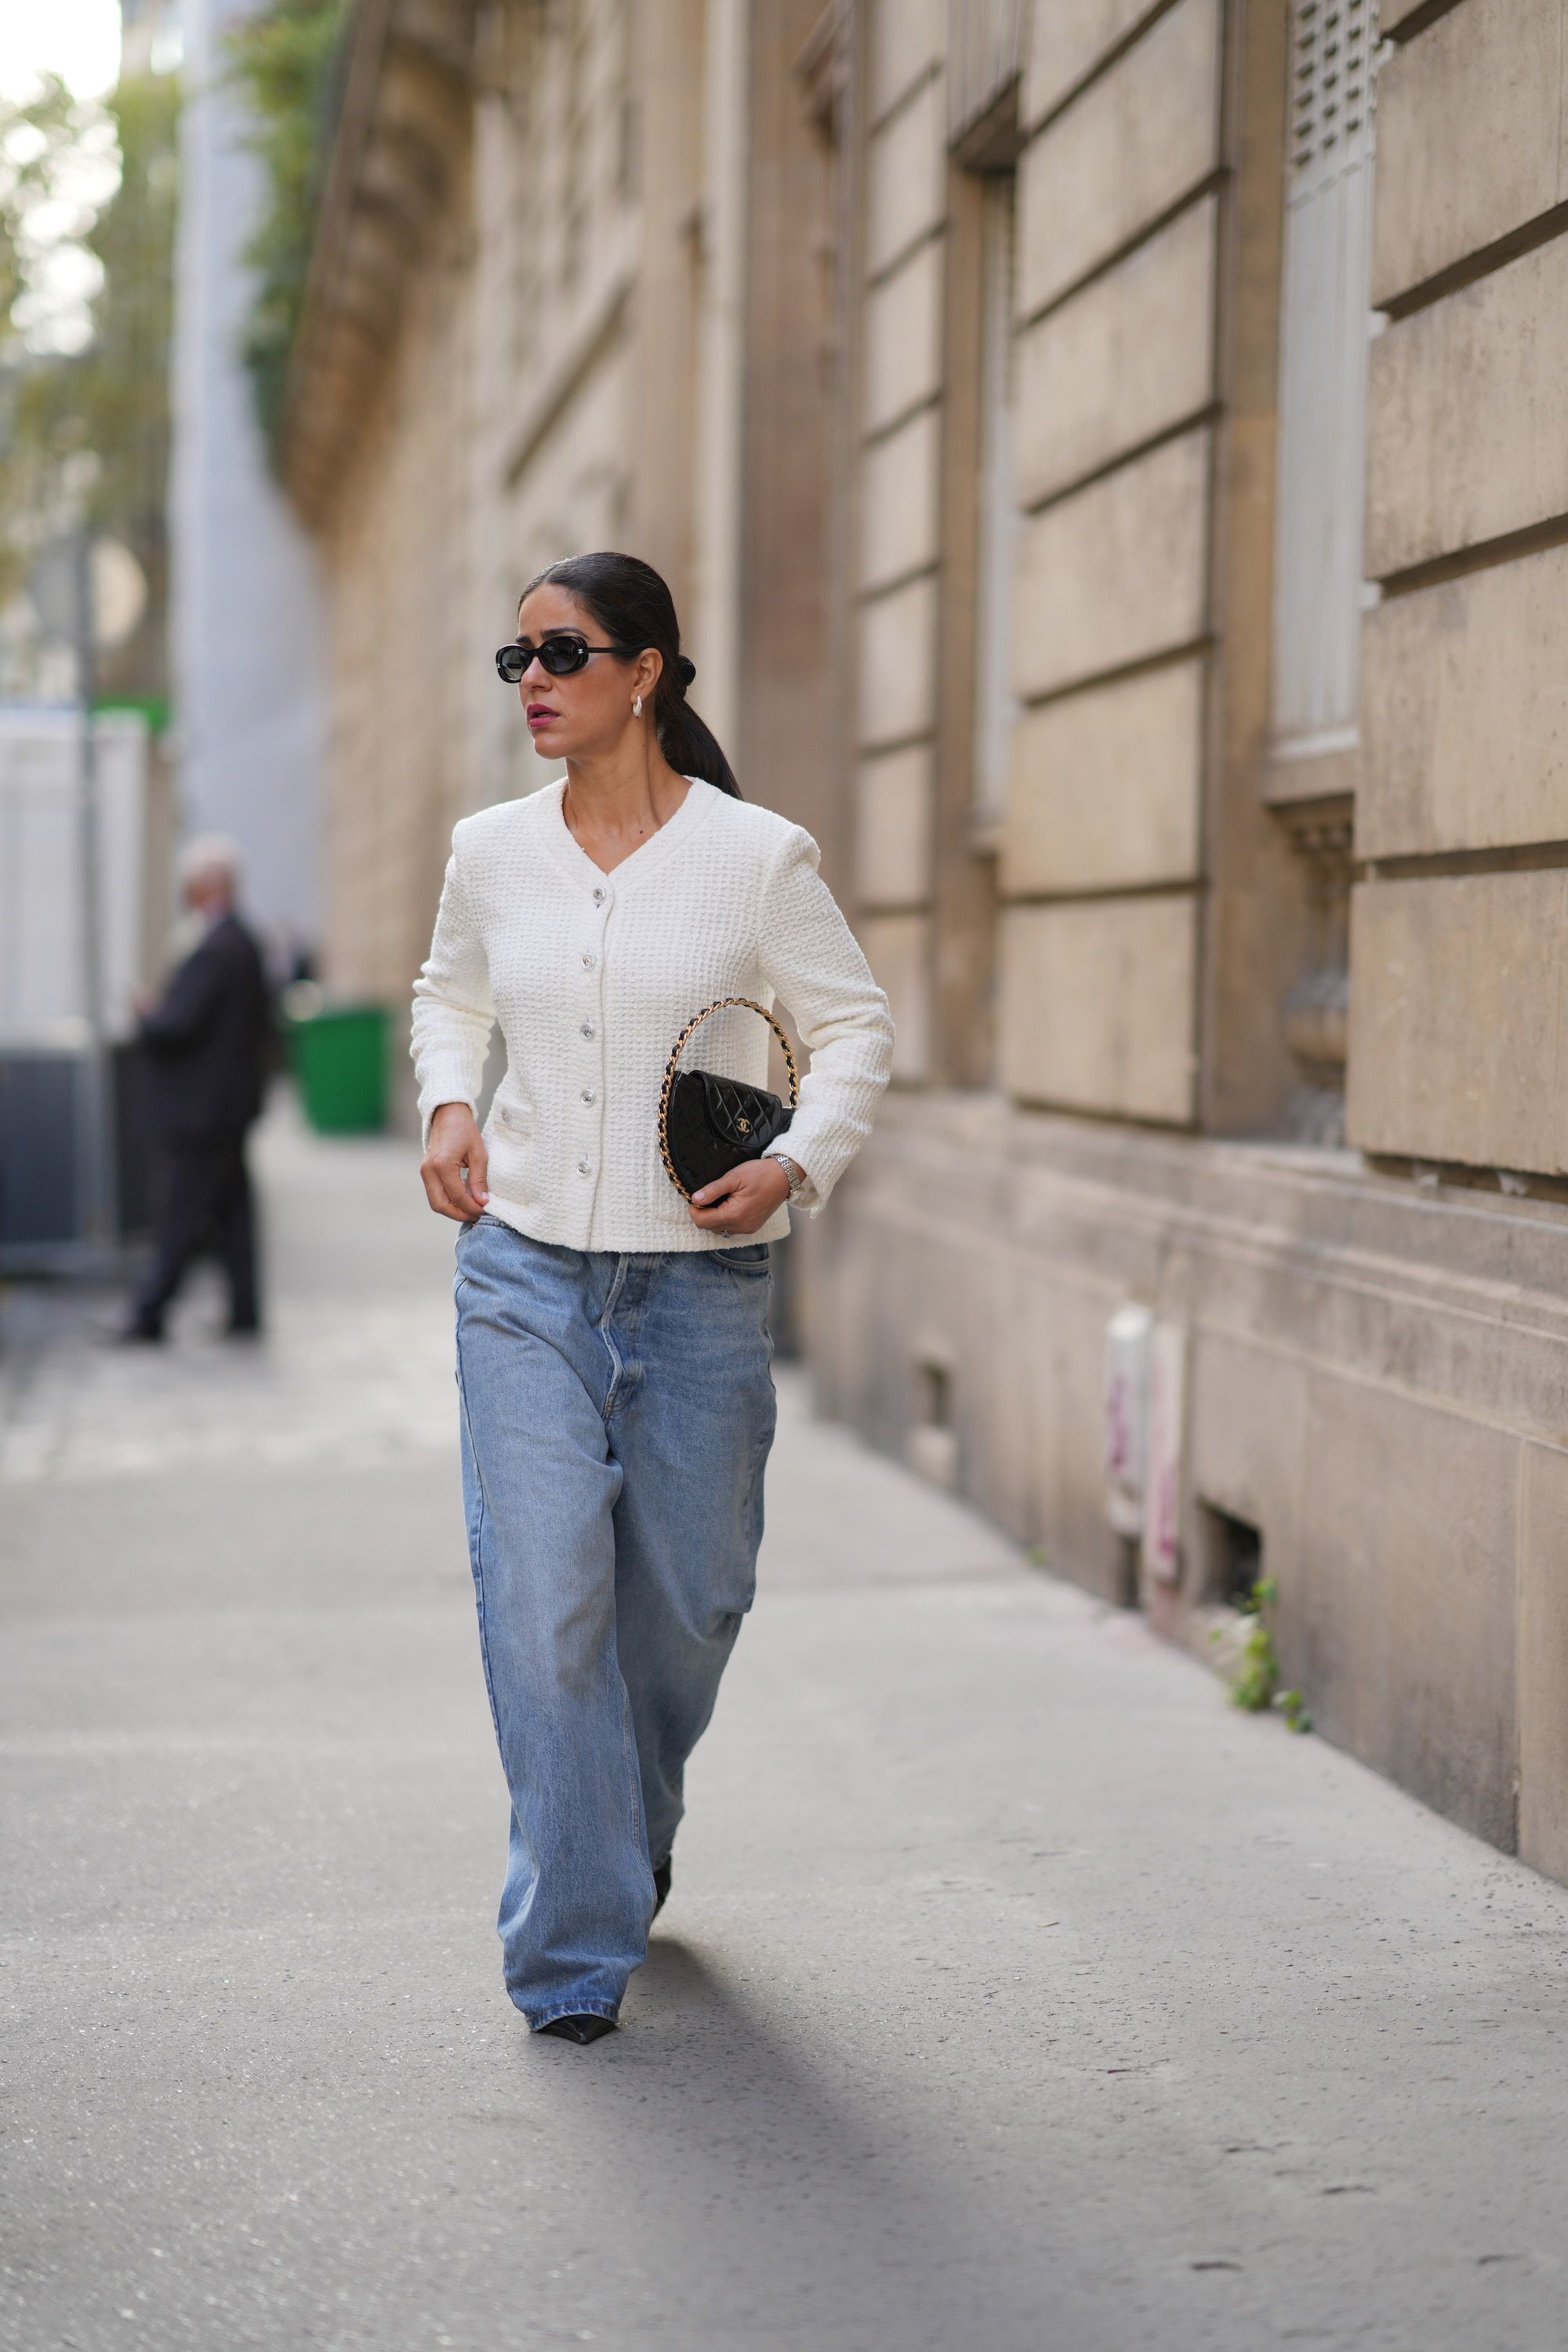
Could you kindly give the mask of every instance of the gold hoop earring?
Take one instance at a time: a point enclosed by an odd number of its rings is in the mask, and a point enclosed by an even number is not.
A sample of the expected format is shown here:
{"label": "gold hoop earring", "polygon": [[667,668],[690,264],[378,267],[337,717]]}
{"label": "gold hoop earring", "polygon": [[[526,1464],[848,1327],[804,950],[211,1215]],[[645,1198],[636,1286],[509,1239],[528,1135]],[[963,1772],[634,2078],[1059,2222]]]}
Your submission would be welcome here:
{"label": "gold hoop earring", "polygon": [[632,706],[634,717],[640,719],[643,709],[643,698],[640,693],[634,698]]}

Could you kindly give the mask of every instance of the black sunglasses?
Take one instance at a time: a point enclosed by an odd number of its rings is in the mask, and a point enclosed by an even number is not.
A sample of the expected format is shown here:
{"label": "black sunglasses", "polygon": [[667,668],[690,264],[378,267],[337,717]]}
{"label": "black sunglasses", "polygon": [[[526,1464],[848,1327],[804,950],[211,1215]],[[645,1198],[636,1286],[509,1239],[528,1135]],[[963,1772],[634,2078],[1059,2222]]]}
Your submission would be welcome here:
{"label": "black sunglasses", "polygon": [[551,677],[565,677],[582,670],[595,653],[606,652],[620,655],[623,649],[615,646],[590,646],[581,634],[569,632],[550,634],[537,645],[524,637],[500,648],[495,656],[497,672],[503,682],[514,686],[520,683],[535,658]]}

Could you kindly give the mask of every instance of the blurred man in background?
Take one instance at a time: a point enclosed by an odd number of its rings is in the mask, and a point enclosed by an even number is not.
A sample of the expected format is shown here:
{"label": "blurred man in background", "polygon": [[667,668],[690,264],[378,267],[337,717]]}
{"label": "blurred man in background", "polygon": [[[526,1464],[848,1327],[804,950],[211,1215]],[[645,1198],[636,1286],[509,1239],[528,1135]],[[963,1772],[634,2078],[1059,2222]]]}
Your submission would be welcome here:
{"label": "blurred man in background", "polygon": [[207,1251],[218,1256],[230,1291],[229,1334],[256,1334],[260,1328],[253,1201],[246,1154],[247,1137],[261,1108],[268,1060],[271,1024],[269,993],[260,949],[236,909],[240,858],[236,843],[215,834],[190,843],[180,862],[181,894],[197,931],[195,942],[173,972],[161,997],[141,1005],[140,1037],[146,1059],[151,1126],[162,1155],[153,1263],[122,1337],[129,1341],[157,1342],[164,1337],[164,1317],[191,1264]]}

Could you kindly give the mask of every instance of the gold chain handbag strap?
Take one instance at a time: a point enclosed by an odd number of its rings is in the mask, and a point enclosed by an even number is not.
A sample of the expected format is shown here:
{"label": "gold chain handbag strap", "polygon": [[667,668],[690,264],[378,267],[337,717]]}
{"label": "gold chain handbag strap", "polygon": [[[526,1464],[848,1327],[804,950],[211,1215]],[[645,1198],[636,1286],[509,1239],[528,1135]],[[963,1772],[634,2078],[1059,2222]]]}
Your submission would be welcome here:
{"label": "gold chain handbag strap", "polygon": [[727,1008],[746,1008],[757,1013],[770,1025],[781,1046],[788,1072],[791,1111],[799,1105],[799,1080],[795,1059],[787,1035],[777,1019],[755,1001],[737,996],[714,1001],[689,1021],[674,1043],[664,1071],[658,1108],[658,1142],[662,1161],[672,1183],[684,1198],[692,1198],[675,1170],[668,1146],[668,1126],[670,1099],[680,1055],[699,1026],[715,1013]]}

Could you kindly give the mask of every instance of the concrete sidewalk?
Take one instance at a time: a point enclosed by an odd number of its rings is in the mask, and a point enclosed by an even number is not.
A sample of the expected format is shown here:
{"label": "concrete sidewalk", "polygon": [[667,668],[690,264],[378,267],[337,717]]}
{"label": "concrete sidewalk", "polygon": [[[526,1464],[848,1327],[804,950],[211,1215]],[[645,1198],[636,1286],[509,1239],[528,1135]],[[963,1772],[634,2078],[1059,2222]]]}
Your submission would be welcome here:
{"label": "concrete sidewalk", "polygon": [[279,1123],[263,1147],[278,1312],[262,1349],[226,1349],[198,1299],[165,1357],[91,1349],[74,1310],[26,1291],[6,1301],[0,1471],[3,1751],[9,1814],[1,1951],[7,2167],[0,2344],[25,2352],[119,2347],[492,2352],[588,2343],[628,2352],[1252,2352],[1261,2345],[1558,2352],[1568,2340],[1568,1894],[1471,1841],[1320,1743],[1235,1716],[1202,1668],[1023,1562],[994,1532],[784,1399],[759,1601],[696,1764],[671,1900],[616,2037],[588,2052],[531,2038],[501,1993],[493,1927],[506,1811],[478,1663],[457,1493],[448,1318],[449,1234],[424,1212],[405,1146],[313,1143]]}

